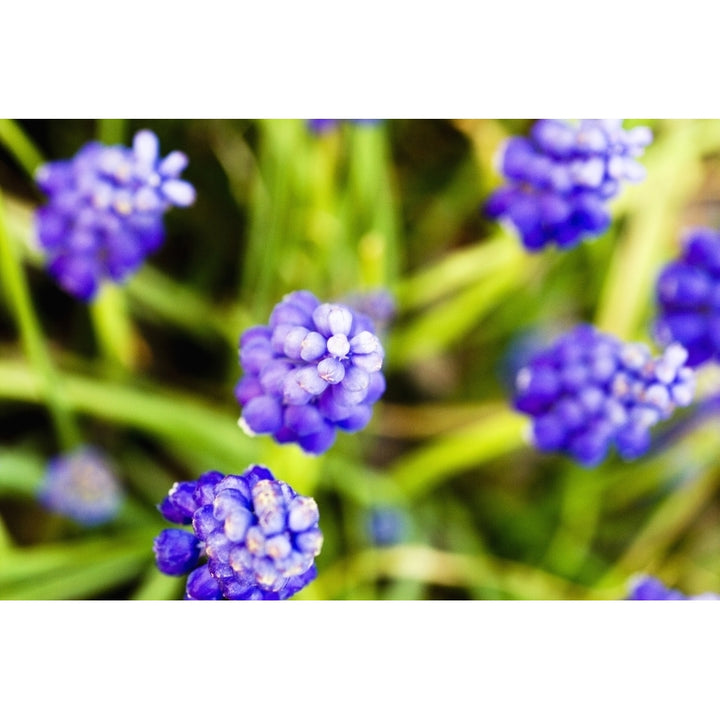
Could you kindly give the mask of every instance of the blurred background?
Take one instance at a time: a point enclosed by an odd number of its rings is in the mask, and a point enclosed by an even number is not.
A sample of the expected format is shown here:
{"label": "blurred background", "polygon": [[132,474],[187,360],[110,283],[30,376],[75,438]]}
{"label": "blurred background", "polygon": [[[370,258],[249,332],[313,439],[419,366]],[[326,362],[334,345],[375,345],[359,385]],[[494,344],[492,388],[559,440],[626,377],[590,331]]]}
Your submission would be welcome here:
{"label": "blurred background", "polygon": [[[167,524],[155,508],[174,482],[193,479],[210,468],[236,474],[256,462],[318,502],[325,547],[317,559],[318,577],[295,600],[501,600],[622,599],[634,574],[651,573],[689,594],[720,591],[720,425],[713,415],[692,423],[693,406],[657,430],[671,433],[646,456],[630,464],[612,456],[596,469],[581,468],[567,458],[541,454],[526,443],[527,421],[510,407],[514,375],[530,353],[578,322],[591,322],[623,339],[652,343],[655,277],[676,254],[685,228],[720,225],[720,120],[627,120],[625,126],[650,125],[656,138],[641,159],[648,178],[625,189],[612,204],[613,225],[602,237],[569,250],[527,254],[515,233],[484,217],[481,205],[502,180],[494,165],[505,138],[529,130],[531,119],[337,121],[320,126],[307,120],[0,120],[0,230],[6,238],[0,309],[0,599],[180,599],[185,580],[162,575],[155,566],[151,541]],[[306,288],[323,300],[341,300],[362,293],[390,293],[396,312],[379,331],[385,341],[387,390],[366,430],[342,435],[325,455],[316,458],[263,437],[248,438],[237,426],[240,410],[232,391],[241,374],[236,350],[242,330],[263,322],[285,293]],[[109,286],[88,306],[62,291],[45,272],[31,217],[43,200],[32,175],[44,161],[70,158],[89,140],[127,144],[142,127],[158,134],[162,156],[178,148],[190,158],[184,176],[198,191],[193,207],[168,211],[164,244],[123,287]],[[61,451],[56,414],[72,415],[83,441],[106,452],[126,495],[119,517],[95,528],[84,527],[41,508],[36,496],[48,461]],[[719,390],[715,368],[702,369],[697,400]],[[20,336],[33,317],[38,330],[34,350]],[[29,306],[18,303],[17,266],[27,284]]]}

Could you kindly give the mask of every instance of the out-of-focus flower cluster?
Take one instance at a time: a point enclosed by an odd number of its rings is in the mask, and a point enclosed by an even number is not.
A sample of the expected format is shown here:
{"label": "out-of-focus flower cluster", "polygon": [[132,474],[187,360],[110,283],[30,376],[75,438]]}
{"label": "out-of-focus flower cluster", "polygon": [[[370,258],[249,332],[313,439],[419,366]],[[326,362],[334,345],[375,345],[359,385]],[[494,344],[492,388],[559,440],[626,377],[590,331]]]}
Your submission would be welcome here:
{"label": "out-of-focus flower cluster", "polygon": [[682,253],[678,259],[668,264],[661,272],[656,285],[656,294],[659,310],[655,328],[656,338],[663,344],[674,342],[682,344],[688,352],[688,365],[695,367],[708,361],[720,359],[720,232],[707,228],[698,228],[689,232],[684,239]]}
{"label": "out-of-focus flower cluster", "polygon": [[677,590],[669,588],[660,580],[651,576],[643,575],[635,578],[631,581],[629,593],[626,600],[643,600],[647,601],[662,600],[720,600],[720,595],[712,593],[704,593],[694,596],[688,596]]}
{"label": "out-of-focus flower cluster", "polygon": [[38,492],[38,499],[44,507],[52,512],[69,518],[82,525],[93,526],[106,522],[116,516],[122,503],[123,494],[119,481],[101,453],[94,448],[82,446],[72,452],[55,457],[49,462]]}
{"label": "out-of-focus flower cluster", "polygon": [[644,177],[644,168],[636,160],[652,140],[651,130],[643,125],[625,131],[620,120],[582,120],[577,124],[551,119],[535,121],[529,137],[511,137],[501,153],[500,170],[509,183],[491,194],[485,205],[485,211],[490,217],[508,221],[520,235],[524,246],[531,251],[537,251],[552,243],[563,249],[571,248],[586,238],[597,236],[606,230],[612,219],[605,203],[618,194],[624,181],[636,182]]}
{"label": "out-of-focus flower cluster", "polygon": [[354,292],[345,296],[338,302],[349,307],[352,311],[367,316],[373,323],[376,333],[380,337],[397,315],[397,304],[393,295],[387,289],[379,289],[361,292]]}
{"label": "out-of-focus flower cluster", "polygon": [[515,408],[532,417],[532,440],[541,451],[566,453],[583,465],[592,466],[602,461],[613,444],[624,459],[634,459],[646,451],[651,443],[650,428],[671,415],[677,406],[689,406],[694,395],[694,372],[684,365],[688,354],[680,345],[670,345],[659,358],[653,358],[646,346],[636,343],[625,343],[588,325],[581,325],[559,338],[549,349],[540,352],[517,374]]}
{"label": "out-of-focus flower cluster", "polygon": [[368,538],[376,546],[391,546],[406,540],[409,533],[410,521],[405,511],[398,507],[378,505],[369,510],[365,518]]}
{"label": "out-of-focus flower cluster", "polygon": [[267,326],[256,326],[245,331],[240,338],[240,363],[245,374],[236,387],[236,398],[242,406],[241,426],[252,434],[271,434],[278,443],[298,443],[306,452],[317,454],[324,452],[335,442],[337,429],[353,433],[364,428],[372,417],[372,407],[385,391],[385,379],[381,371],[385,352],[369,318],[341,304],[321,303],[310,291],[297,291],[287,295],[273,309]]}
{"label": "out-of-focus flower cluster", "polygon": [[358,125],[373,125],[382,121],[378,119],[355,119],[351,120],[331,119],[309,119],[306,121],[308,129],[315,134],[320,135],[324,134],[336,129],[342,122],[349,122]]}
{"label": "out-of-focus flower cluster", "polygon": [[188,163],[185,153],[174,151],[161,160],[157,136],[149,130],[142,130],[135,135],[132,148],[104,145],[98,142],[87,143],[72,159],[47,163],[37,171],[37,184],[48,197],[48,203],[37,210],[36,223],[39,242],[47,257],[49,274],[68,292],[84,301],[92,300],[103,281],[122,282],[139,267],[148,254],[158,249],[164,238],[163,214],[171,206],[187,206],[193,203],[196,194],[191,184],[179,178]]}
{"label": "out-of-focus flower cluster", "polygon": [[294,595],[316,577],[315,558],[321,550],[323,538],[318,526],[319,512],[314,499],[297,494],[288,484],[274,478],[267,468],[252,465],[242,475],[226,475],[217,471],[209,471],[195,481],[176,483],[158,508],[168,521],[192,526],[192,532],[175,528],[163,530],[156,538],[153,547],[158,567],[163,573],[180,576],[189,573],[186,586],[186,599],[204,600],[225,599],[252,600],[282,600]]}

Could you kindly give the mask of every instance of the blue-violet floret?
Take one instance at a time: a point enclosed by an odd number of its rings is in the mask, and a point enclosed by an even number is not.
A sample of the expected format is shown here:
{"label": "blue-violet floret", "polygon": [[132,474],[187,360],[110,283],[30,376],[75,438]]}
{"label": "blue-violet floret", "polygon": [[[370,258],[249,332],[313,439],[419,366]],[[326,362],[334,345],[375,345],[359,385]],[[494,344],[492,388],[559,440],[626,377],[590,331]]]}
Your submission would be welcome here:
{"label": "blue-violet floret", "polygon": [[50,511],[69,518],[82,525],[93,526],[106,522],[114,518],[119,511],[123,497],[121,486],[115,474],[100,451],[88,446],[82,446],[69,453],[58,456],[50,460],[38,491],[38,498],[41,504]]}
{"label": "blue-violet floret", "polygon": [[646,575],[640,575],[631,580],[629,592],[626,600],[650,601],[664,600],[720,600],[720,595],[712,593],[704,593],[694,596],[688,596],[677,590],[669,588],[661,581],[654,577]]}
{"label": "blue-violet floret", "polygon": [[369,509],[365,517],[367,534],[371,543],[377,546],[390,546],[395,545],[406,540],[409,534],[410,524],[407,513],[401,508],[388,505],[378,505]]}
{"label": "blue-violet floret", "polygon": [[339,302],[349,307],[354,312],[358,312],[370,318],[376,330],[376,334],[381,337],[383,333],[395,319],[398,312],[397,302],[392,294],[387,289],[379,288],[373,290],[353,292],[343,297]]}
{"label": "blue-violet floret", "polygon": [[658,342],[664,345],[675,342],[684,346],[688,352],[688,365],[695,368],[706,362],[720,360],[720,232],[707,228],[694,228],[685,236],[680,257],[666,265],[659,275],[656,284],[656,296],[658,307],[658,315],[655,325],[655,335]]}
{"label": "blue-violet floret", "polygon": [[244,375],[236,387],[235,395],[242,408],[240,425],[249,434],[271,434],[278,443],[296,443],[309,454],[324,453],[335,441],[336,431],[355,432],[364,428],[371,419],[372,407],[385,391],[385,380],[381,370],[385,352],[368,317],[341,304],[321,303],[310,291],[297,291],[287,295],[273,309],[267,326],[255,326],[245,331],[240,338],[239,356]]}
{"label": "blue-violet floret", "polygon": [[326,134],[336,129],[342,122],[348,122],[357,125],[375,125],[381,122],[381,120],[375,119],[354,119],[350,120],[332,119],[309,119],[306,121],[308,129],[314,134],[319,135]]}
{"label": "blue-violet floret", "polygon": [[508,221],[519,234],[526,249],[535,252],[554,242],[561,249],[571,249],[584,239],[596,237],[608,228],[611,218],[605,203],[619,193],[623,181],[636,182],[644,177],[644,168],[636,160],[652,140],[650,128],[639,126],[625,130],[621,120],[583,120],[576,124],[554,119],[543,119],[535,122],[528,137],[511,137],[503,148],[500,161],[500,170],[508,183],[495,191],[486,202],[485,211],[491,218]]}
{"label": "blue-violet floret", "polygon": [[164,239],[163,214],[172,206],[188,206],[195,201],[193,185],[179,178],[188,161],[184,153],[175,150],[162,159],[159,155],[158,137],[150,130],[140,130],[134,137],[132,147],[108,146],[95,142],[88,143],[71,159],[47,163],[39,168],[36,178],[39,187],[47,196],[48,202],[37,210],[35,220],[39,243],[46,255],[50,274],[62,288],[83,301],[92,301],[103,281],[121,283],[137,270],[148,254],[158,249]]}
{"label": "blue-violet floret", "polygon": [[185,600],[282,600],[293,596],[317,576],[315,557],[320,553],[323,537],[318,525],[319,513],[315,499],[297,494],[288,484],[275,478],[268,468],[254,465],[240,475],[226,475],[217,471],[209,471],[194,481],[175,483],[158,508],[167,520],[187,527],[163,530],[154,540],[153,549],[158,567],[166,575],[187,576]]}
{"label": "blue-violet floret", "polygon": [[516,377],[515,409],[532,416],[532,442],[541,451],[564,453],[586,467],[601,463],[611,447],[615,447],[622,458],[630,461],[646,452],[651,442],[650,428],[660,421],[669,418],[677,407],[690,405],[694,394],[694,371],[686,366],[687,352],[678,344],[668,346],[660,357],[654,358],[645,344],[624,342],[589,325],[580,325],[558,339],[547,349],[537,353]]}

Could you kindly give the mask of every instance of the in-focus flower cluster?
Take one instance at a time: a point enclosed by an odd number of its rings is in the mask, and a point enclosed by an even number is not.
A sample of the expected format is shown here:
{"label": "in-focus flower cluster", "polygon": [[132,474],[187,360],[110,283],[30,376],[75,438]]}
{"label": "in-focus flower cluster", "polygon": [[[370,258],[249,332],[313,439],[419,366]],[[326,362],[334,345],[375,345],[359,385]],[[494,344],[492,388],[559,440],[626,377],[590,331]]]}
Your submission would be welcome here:
{"label": "in-focus flower cluster", "polygon": [[641,344],[623,342],[588,325],[581,325],[557,339],[549,348],[538,353],[518,374],[516,382],[515,408],[532,417],[532,440],[541,451],[565,453],[587,467],[603,461],[611,446],[615,446],[621,457],[628,460],[642,455],[650,446],[650,427],[670,416],[677,407],[690,405],[694,392],[694,372],[684,364],[688,354],[680,345],[674,344],[666,348],[661,356],[653,358],[648,348]]}
{"label": "in-focus flower cluster", "polygon": [[81,525],[92,526],[107,522],[117,515],[123,498],[123,494],[118,480],[99,451],[90,447],[81,447],[72,452],[55,458],[49,462],[38,493],[38,499],[44,507],[53,512],[72,519]]}
{"label": "in-focus flower cluster", "polygon": [[605,203],[619,193],[623,181],[637,182],[644,177],[644,168],[636,160],[652,140],[650,128],[639,126],[625,131],[620,120],[583,120],[576,124],[550,119],[536,121],[528,137],[512,137],[506,144],[502,153],[500,170],[509,183],[492,193],[485,206],[485,211],[490,217],[509,221],[520,235],[524,246],[531,251],[537,251],[552,243],[563,249],[571,248],[586,238],[598,236],[609,226],[611,217]]}
{"label": "in-focus flower cluster", "polygon": [[104,145],[98,142],[87,143],[72,159],[47,163],[39,169],[36,178],[40,188],[48,197],[48,202],[36,212],[37,237],[47,256],[49,274],[68,292],[84,301],[91,301],[103,281],[122,282],[139,267],[148,254],[158,249],[164,238],[163,214],[170,206],[189,206],[195,199],[194,187],[179,177],[189,161],[183,152],[174,151],[161,160],[157,136],[149,130],[142,130],[135,135],[132,148]]}
{"label": "in-focus flower cluster", "polygon": [[297,494],[288,484],[274,478],[266,467],[250,466],[242,475],[226,475],[217,471],[207,472],[194,481],[176,483],[158,508],[168,521],[192,527],[192,531],[174,528],[163,530],[155,539],[153,547],[158,567],[164,574],[180,576],[188,574],[185,599],[204,600],[282,600],[294,595],[316,577],[315,558],[321,550],[323,537],[318,525],[319,513],[314,499]]}
{"label": "in-focus flower cluster", "polygon": [[240,338],[240,363],[245,374],[236,387],[236,398],[242,406],[241,426],[251,434],[271,434],[278,443],[298,443],[306,452],[316,454],[324,452],[335,442],[337,429],[353,433],[364,428],[371,419],[372,407],[385,391],[385,380],[381,371],[384,353],[371,319],[341,304],[321,303],[310,291],[297,291],[287,295],[273,308],[268,326],[255,326],[245,331]]}
{"label": "in-focus flower cluster", "polygon": [[656,296],[659,310],[654,333],[659,343],[666,344],[677,342],[684,346],[688,352],[688,365],[696,367],[708,361],[720,359],[720,232],[707,228],[695,228],[684,239],[681,257],[665,266],[659,276],[656,285]]}
{"label": "in-focus flower cluster", "polygon": [[645,600],[649,601],[660,600],[720,600],[720,595],[712,593],[704,593],[694,596],[688,596],[677,590],[669,588],[656,578],[646,575],[642,575],[633,579],[630,585],[630,590],[626,600]]}

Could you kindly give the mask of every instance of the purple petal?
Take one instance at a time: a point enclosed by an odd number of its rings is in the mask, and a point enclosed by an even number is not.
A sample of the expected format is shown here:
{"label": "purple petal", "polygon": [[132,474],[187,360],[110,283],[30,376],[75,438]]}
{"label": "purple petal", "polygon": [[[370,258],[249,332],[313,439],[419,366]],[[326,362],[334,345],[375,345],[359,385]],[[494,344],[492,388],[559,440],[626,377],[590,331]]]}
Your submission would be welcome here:
{"label": "purple petal", "polygon": [[133,151],[138,161],[147,166],[154,166],[158,158],[159,144],[157,136],[151,130],[141,130],[134,135],[133,146]]}
{"label": "purple petal", "polygon": [[186,181],[182,180],[169,180],[162,183],[161,190],[168,201],[177,206],[184,207],[191,205],[195,201],[196,193],[194,187]]}
{"label": "purple petal", "polygon": [[377,337],[369,331],[362,331],[350,340],[350,346],[353,352],[357,354],[367,354],[380,351],[380,343]]}
{"label": "purple petal", "polygon": [[318,359],[325,354],[327,347],[325,338],[319,332],[311,331],[306,334],[301,344],[300,357],[307,362],[311,362]]}
{"label": "purple petal", "polygon": [[332,385],[334,385],[342,381],[346,373],[344,365],[337,359],[331,357],[323,360],[317,365],[317,374],[324,380]]}
{"label": "purple petal", "polygon": [[158,167],[158,171],[162,177],[176,177],[188,166],[188,159],[184,152],[178,151],[174,151],[161,161]]}
{"label": "purple petal", "polygon": [[192,572],[188,577],[186,588],[186,599],[191,600],[218,600],[222,599],[222,592],[216,580],[210,573],[207,565],[203,565]]}
{"label": "purple petal", "polygon": [[252,399],[245,405],[242,412],[242,416],[244,420],[253,432],[258,433],[272,433],[278,430],[282,424],[282,413],[280,404],[276,398],[264,395]]}

